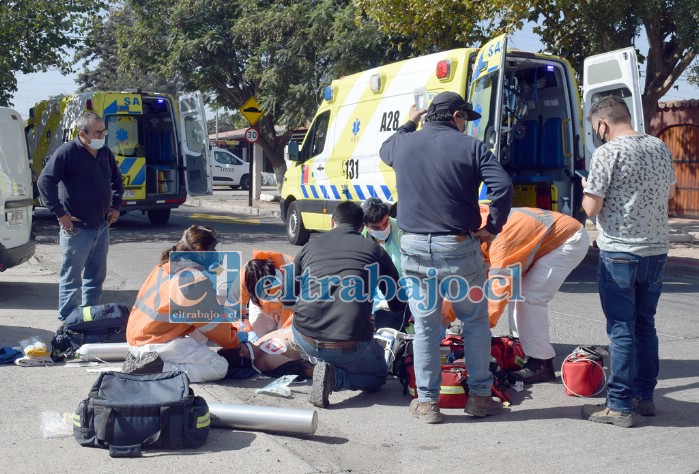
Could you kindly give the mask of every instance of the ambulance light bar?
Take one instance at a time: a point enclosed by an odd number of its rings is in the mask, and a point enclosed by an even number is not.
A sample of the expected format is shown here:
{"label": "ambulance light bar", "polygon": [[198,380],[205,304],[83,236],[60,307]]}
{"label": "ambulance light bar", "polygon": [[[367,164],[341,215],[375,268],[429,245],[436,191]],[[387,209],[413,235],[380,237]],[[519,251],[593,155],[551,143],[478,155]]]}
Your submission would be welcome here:
{"label": "ambulance light bar", "polygon": [[327,86],[324,91],[324,97],[323,95],[324,100],[331,103],[334,99],[334,95],[332,86]]}
{"label": "ambulance light bar", "polygon": [[436,70],[436,75],[438,79],[448,79],[451,74],[451,60],[447,59],[446,60],[442,60],[437,63]]}

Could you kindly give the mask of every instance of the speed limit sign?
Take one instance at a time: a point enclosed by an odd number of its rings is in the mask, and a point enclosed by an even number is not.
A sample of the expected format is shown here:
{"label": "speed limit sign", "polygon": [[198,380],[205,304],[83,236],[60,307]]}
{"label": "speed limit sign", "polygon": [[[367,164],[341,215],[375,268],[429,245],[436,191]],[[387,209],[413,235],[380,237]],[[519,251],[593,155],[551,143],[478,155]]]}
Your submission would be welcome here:
{"label": "speed limit sign", "polygon": [[245,138],[248,143],[253,144],[259,139],[259,132],[254,128],[247,128],[245,131]]}

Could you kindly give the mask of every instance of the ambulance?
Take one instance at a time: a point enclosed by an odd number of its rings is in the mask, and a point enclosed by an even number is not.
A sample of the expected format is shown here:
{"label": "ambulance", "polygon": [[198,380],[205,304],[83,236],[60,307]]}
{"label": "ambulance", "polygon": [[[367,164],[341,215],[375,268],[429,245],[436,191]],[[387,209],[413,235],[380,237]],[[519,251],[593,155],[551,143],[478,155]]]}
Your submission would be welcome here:
{"label": "ambulance", "polygon": [[30,259],[35,251],[35,244],[31,230],[32,224],[32,181],[26,144],[23,132],[23,124],[20,114],[12,109],[0,107],[0,272],[18,265]]}
{"label": "ambulance", "polygon": [[84,111],[93,111],[104,118],[107,130],[106,144],[114,154],[123,176],[124,190],[121,212],[140,211],[155,225],[167,224],[172,209],[184,203],[188,194],[194,196],[212,194],[212,177],[205,112],[202,98],[199,93],[181,95],[178,102],[171,95],[136,91],[119,92],[92,92],[38,102],[31,110],[25,128],[33,168],[38,176],[57,147],[77,137],[76,120]]}
{"label": "ambulance", "polygon": [[[288,166],[281,191],[281,211],[289,242],[300,246],[309,240],[310,232],[330,230],[331,214],[338,203],[345,200],[361,202],[370,197],[377,197],[390,204],[394,215],[398,201],[393,170],[380,160],[378,153],[383,142],[407,120],[411,105],[427,107],[435,95],[443,91],[457,92],[468,100],[483,117],[468,124],[465,133],[475,136],[487,144],[511,177],[515,191],[514,206],[536,207],[564,212],[582,221],[586,218],[581,208],[582,188],[574,170],[586,168],[586,161],[599,143],[594,140],[591,125],[583,117],[575,72],[563,57],[507,49],[507,36],[503,35],[478,48],[463,48],[428,55],[378,67],[333,81],[325,90],[323,100],[301,146],[292,140],[287,147]],[[595,56],[585,69],[585,100],[592,101],[612,92],[625,98],[634,116],[634,125],[642,132],[643,124],[635,50],[628,49]],[[481,184],[480,199],[487,202],[487,188]]]}

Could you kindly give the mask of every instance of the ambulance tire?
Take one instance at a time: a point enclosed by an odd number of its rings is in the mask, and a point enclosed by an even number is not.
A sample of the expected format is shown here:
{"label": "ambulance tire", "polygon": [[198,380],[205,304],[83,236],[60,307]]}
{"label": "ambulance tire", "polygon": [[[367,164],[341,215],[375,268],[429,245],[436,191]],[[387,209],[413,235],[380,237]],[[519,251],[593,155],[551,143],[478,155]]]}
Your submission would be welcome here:
{"label": "ambulance tire", "polygon": [[286,228],[288,240],[291,244],[301,246],[308,242],[311,233],[304,227],[298,202],[295,201],[290,203],[286,218]]}
{"label": "ambulance tire", "polygon": [[164,225],[168,222],[171,213],[171,209],[152,209],[147,211],[148,218],[152,224],[157,225]]}

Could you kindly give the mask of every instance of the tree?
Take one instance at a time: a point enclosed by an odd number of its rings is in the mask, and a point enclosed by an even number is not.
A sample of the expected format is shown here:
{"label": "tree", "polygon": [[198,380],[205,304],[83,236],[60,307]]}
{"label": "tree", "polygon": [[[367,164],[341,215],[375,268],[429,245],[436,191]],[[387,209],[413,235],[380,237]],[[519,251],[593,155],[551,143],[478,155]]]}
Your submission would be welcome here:
{"label": "tree", "polygon": [[17,90],[16,73],[26,74],[46,70],[51,67],[57,67],[64,73],[70,72],[70,63],[67,59],[69,49],[74,47],[82,41],[81,35],[89,28],[94,18],[105,5],[104,0],[1,0],[0,5],[0,105],[9,105],[12,94]]}
{"label": "tree", "polygon": [[[127,0],[135,14],[134,27],[122,29],[120,35],[132,41],[119,43],[119,55],[137,67],[147,64],[160,66],[161,74],[180,77],[185,90],[201,90],[209,94],[217,104],[228,109],[239,110],[250,97],[256,96],[265,112],[257,126],[260,130],[260,144],[281,182],[286,167],[283,158],[284,147],[295,128],[305,124],[313,116],[320,100],[320,91],[335,77],[365,69],[407,55],[412,49],[404,46],[401,51],[368,20],[355,21],[355,11],[349,0],[268,0],[175,0],[169,3],[158,0]],[[283,130],[278,136],[276,126],[281,126]]]}
{"label": "tree", "polygon": [[[635,2],[621,2],[617,0],[560,0],[553,2],[523,0],[475,2],[463,0],[407,0],[399,4],[391,0],[354,0],[356,5],[385,31],[397,31],[411,38],[422,52],[459,46],[476,45],[501,33],[519,29],[525,21],[537,22],[534,31],[540,36],[548,51],[568,59],[578,74],[582,75],[583,59],[588,56],[632,45],[643,31],[648,38],[649,51],[639,51],[639,59],[646,62],[646,73],[642,97],[646,127],[657,109],[657,102],[688,69],[695,59],[699,48],[699,0],[639,0]],[[699,83],[699,66],[690,69],[690,82]]]}
{"label": "tree", "polygon": [[[233,114],[226,112],[221,112],[218,117],[218,132],[224,132],[239,129],[247,127],[247,121],[239,114]],[[214,118],[207,120],[207,125],[209,135],[216,133],[216,118]]]}
{"label": "tree", "polygon": [[170,78],[157,73],[153,68],[141,67],[133,67],[133,63],[121,61],[119,53],[119,40],[117,36],[120,30],[129,29],[134,26],[134,16],[132,10],[126,6],[110,10],[103,21],[94,25],[89,35],[79,49],[75,57],[76,62],[83,61],[87,63],[76,80],[80,85],[79,91],[141,89],[145,91],[155,91],[168,93],[176,95],[181,86],[176,78]]}

